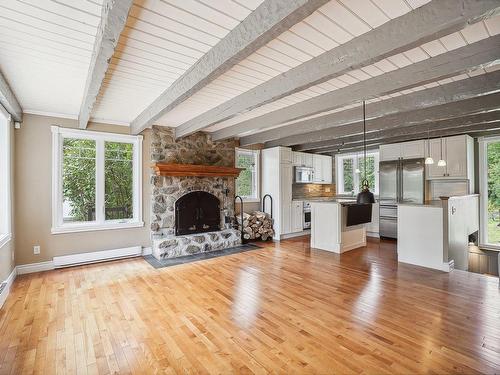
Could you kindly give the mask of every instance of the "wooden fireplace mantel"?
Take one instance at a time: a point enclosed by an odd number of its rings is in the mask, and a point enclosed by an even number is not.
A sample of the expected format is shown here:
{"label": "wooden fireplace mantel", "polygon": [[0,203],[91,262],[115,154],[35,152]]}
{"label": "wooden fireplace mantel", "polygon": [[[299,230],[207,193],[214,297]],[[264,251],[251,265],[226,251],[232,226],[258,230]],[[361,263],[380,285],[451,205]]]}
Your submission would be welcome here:
{"label": "wooden fireplace mantel", "polygon": [[208,177],[238,177],[240,173],[243,169],[231,167],[211,166],[204,165],[184,164],[157,163],[151,166],[154,169],[157,176],[185,176]]}

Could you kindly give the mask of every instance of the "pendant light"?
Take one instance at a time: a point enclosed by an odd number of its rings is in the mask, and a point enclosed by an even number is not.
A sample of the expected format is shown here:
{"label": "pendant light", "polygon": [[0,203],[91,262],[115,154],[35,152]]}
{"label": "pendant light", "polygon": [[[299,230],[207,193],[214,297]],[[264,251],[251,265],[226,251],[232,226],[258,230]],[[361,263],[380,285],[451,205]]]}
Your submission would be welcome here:
{"label": "pendant light", "polygon": [[443,148],[442,137],[440,138],[441,142],[441,155],[440,159],[437,164],[437,166],[441,167],[445,167],[446,166],[446,162],[443,158]]}
{"label": "pendant light", "polygon": [[426,165],[430,165],[434,164],[434,160],[430,155],[430,128],[428,128],[428,132],[427,147],[427,155],[428,155],[425,159],[425,163]]}
{"label": "pendant light", "polygon": [[369,184],[367,179],[366,168],[367,159],[366,150],[366,113],[365,102],[363,99],[363,136],[364,158],[364,178],[362,182],[362,190],[357,196],[357,204],[370,204],[375,203],[374,195],[369,189]]}

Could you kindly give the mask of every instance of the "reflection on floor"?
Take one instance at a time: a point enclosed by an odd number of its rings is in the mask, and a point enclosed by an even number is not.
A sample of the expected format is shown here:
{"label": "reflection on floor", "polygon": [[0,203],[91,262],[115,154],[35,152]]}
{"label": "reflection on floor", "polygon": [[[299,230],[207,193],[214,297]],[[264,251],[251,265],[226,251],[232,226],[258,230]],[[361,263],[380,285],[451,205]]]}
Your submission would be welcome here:
{"label": "reflection on floor", "polygon": [[458,271],[449,274],[397,263],[394,242],[370,242],[367,247],[338,255],[309,248],[308,237],[266,244],[261,249],[155,270],[141,258],[97,264],[22,276],[16,280],[12,292],[0,313],[0,373],[89,373],[232,373],[236,372],[327,373],[494,373],[500,370],[500,294],[497,278]]}

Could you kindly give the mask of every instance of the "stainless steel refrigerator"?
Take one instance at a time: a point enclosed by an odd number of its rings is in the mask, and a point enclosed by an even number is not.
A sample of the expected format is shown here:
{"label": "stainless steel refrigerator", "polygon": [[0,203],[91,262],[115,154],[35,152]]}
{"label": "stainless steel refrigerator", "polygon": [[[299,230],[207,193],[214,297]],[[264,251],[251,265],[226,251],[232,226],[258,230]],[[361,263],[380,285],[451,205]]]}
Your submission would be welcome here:
{"label": "stainless steel refrigerator", "polygon": [[425,168],[424,159],[410,159],[406,160],[400,159],[401,160],[379,162],[379,193],[380,215],[380,223],[379,231],[380,237],[393,238],[397,238],[397,204],[402,203],[406,203],[423,204],[425,197]]}

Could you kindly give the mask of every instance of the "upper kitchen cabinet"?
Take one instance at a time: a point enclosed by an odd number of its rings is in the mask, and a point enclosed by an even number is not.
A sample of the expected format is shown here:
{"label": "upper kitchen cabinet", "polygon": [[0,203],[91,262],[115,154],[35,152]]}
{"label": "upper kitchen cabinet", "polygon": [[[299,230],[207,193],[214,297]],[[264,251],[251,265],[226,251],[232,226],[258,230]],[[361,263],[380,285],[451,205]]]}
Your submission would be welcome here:
{"label": "upper kitchen cabinet", "polygon": [[286,147],[278,147],[279,154],[279,158],[281,163],[290,164],[292,164],[293,159],[292,155],[292,151],[290,148]]}
{"label": "upper kitchen cabinet", "polygon": [[333,165],[332,161],[332,157],[324,155],[319,155],[313,154],[313,163],[314,173],[313,182],[320,184],[332,184],[332,169]]}
{"label": "upper kitchen cabinet", "polygon": [[[467,135],[456,136],[429,140],[429,151],[430,155],[434,160],[434,164],[427,166],[427,179],[456,179],[474,181],[474,162],[473,139]],[[438,162],[441,158],[446,162],[446,166],[438,166]]]}
{"label": "upper kitchen cabinet", "polygon": [[311,169],[313,166],[313,155],[308,153],[300,152],[292,152],[293,161],[293,165],[296,166],[310,167]]}
{"label": "upper kitchen cabinet", "polygon": [[386,161],[402,159],[408,159],[425,158],[425,142],[422,140],[416,140],[418,141],[413,141],[401,143],[389,144],[380,146],[379,153],[380,157],[379,161]]}

